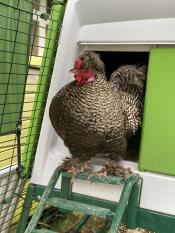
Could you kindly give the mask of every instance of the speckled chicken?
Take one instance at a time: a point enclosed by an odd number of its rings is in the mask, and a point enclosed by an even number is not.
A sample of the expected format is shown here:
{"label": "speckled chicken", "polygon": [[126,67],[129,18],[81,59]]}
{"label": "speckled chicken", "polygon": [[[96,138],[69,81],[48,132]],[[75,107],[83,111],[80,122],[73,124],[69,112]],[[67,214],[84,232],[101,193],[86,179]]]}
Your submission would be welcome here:
{"label": "speckled chicken", "polygon": [[121,97],[121,102],[124,113],[126,120],[126,125],[127,137],[129,137],[135,134],[142,123],[143,108],[144,102],[145,87],[146,83],[147,67],[144,65],[123,65],[113,72],[110,78],[110,82],[113,83],[117,91]]}
{"label": "speckled chicken", "polygon": [[[115,160],[118,163],[111,163],[113,167],[119,167],[118,162],[125,157],[127,148],[127,137],[130,135],[135,133],[140,123],[140,114],[141,90],[136,95],[136,88],[131,89],[121,83],[129,83],[129,80],[122,80],[122,77],[117,76],[116,70],[111,77],[111,81],[107,81],[105,74],[105,69],[104,64],[101,60],[99,54],[89,51],[85,51],[83,55],[76,59],[73,70],[75,80],[63,87],[53,98],[50,107],[50,119],[53,126],[58,135],[63,139],[65,144],[69,149],[72,155],[72,160],[68,162],[70,167],[79,167],[79,171],[90,170],[86,163],[93,157],[108,157],[111,161]],[[111,171],[109,163],[106,169]],[[67,166],[67,161],[64,162]]]}

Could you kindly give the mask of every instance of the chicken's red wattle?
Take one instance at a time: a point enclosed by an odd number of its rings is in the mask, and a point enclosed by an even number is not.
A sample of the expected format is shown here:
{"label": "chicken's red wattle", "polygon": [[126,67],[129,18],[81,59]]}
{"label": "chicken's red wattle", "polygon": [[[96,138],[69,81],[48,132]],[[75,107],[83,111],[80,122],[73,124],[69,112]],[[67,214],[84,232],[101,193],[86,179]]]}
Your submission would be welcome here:
{"label": "chicken's red wattle", "polygon": [[74,77],[77,82],[77,85],[78,87],[82,85],[86,84],[95,80],[95,77],[92,71],[92,70],[83,71],[79,70],[80,71],[76,71]]}

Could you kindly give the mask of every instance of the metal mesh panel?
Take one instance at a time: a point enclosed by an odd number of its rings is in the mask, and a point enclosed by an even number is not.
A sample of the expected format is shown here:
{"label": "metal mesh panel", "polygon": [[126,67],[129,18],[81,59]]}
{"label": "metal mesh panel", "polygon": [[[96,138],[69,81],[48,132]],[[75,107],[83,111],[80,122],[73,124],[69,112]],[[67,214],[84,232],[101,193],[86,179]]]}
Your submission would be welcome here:
{"label": "metal mesh panel", "polygon": [[13,222],[18,220],[21,212],[22,201],[26,193],[28,180],[30,176],[39,136],[52,72],[57,48],[59,35],[64,12],[64,1],[28,0],[0,0],[0,232],[12,232],[11,226]]}

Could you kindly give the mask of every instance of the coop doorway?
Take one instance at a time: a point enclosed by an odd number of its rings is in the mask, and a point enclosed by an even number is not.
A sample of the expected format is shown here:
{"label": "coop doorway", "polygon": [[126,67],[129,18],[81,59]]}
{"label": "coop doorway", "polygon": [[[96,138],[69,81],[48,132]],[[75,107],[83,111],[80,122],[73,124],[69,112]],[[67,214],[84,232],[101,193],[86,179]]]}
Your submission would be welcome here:
{"label": "coop doorway", "polygon": [[[148,67],[149,57],[149,52],[132,52],[104,51],[95,51],[99,53],[105,65],[105,69],[107,78],[109,81],[110,76],[114,70],[123,65],[133,65],[135,64],[144,65]],[[135,161],[136,163],[139,159],[140,142],[141,138],[141,134],[142,128],[140,127],[136,134],[128,139],[127,155],[125,159],[131,161]]]}

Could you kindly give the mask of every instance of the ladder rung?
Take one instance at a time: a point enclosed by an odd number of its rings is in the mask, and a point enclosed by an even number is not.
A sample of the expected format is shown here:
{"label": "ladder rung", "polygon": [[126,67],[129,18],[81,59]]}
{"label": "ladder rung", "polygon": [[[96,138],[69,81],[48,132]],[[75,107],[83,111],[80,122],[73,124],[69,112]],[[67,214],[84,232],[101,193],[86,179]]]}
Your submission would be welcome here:
{"label": "ladder rung", "polygon": [[[114,184],[118,185],[121,184],[125,184],[123,183],[127,180],[126,179],[125,177],[109,176],[100,176],[96,175],[90,176],[89,174],[83,173],[79,173],[76,175],[76,179],[86,180],[88,181],[102,183],[110,184]],[[62,175],[64,177],[72,178],[72,174],[67,172],[63,172]]]}
{"label": "ladder rung", "polygon": [[57,232],[45,229],[34,229],[36,230],[32,231],[32,233],[59,233]]}
{"label": "ladder rung", "polygon": [[92,215],[104,218],[107,217],[109,217],[115,214],[111,211],[112,210],[106,208],[102,208],[97,206],[90,205],[78,202],[64,199],[55,197],[51,197],[53,198],[49,198],[46,202],[48,205],[62,209],[67,210],[80,212],[84,213],[88,215]]}

